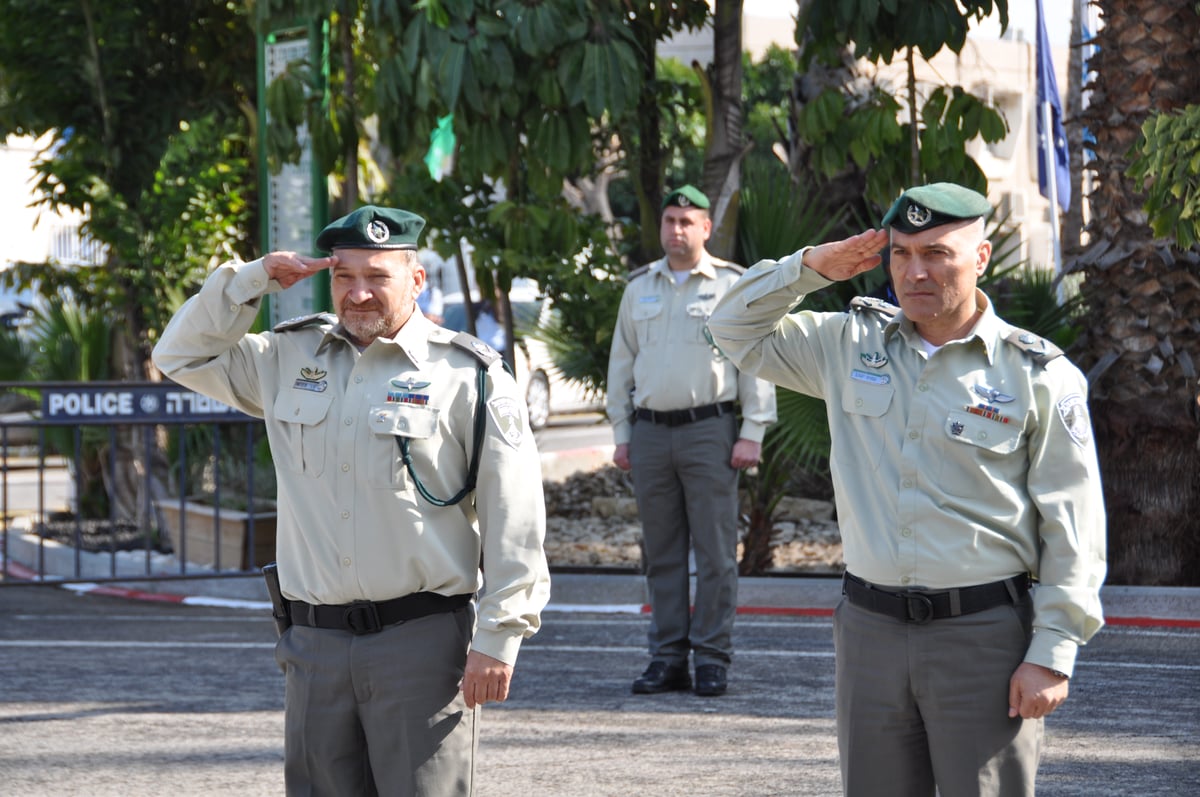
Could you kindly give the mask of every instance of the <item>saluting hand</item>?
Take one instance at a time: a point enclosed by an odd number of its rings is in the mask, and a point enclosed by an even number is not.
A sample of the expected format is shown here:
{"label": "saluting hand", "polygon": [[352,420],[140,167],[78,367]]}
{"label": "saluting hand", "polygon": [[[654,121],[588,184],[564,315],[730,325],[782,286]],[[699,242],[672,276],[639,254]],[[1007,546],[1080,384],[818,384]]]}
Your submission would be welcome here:
{"label": "saluting hand", "polygon": [[502,702],[507,699],[513,670],[512,666],[472,649],[468,654],[461,686],[462,691],[468,708],[473,709],[488,702]]}
{"label": "saluting hand", "polygon": [[337,256],[331,256],[315,258],[292,252],[271,252],[263,257],[263,263],[269,277],[280,284],[285,289],[300,281],[332,266],[337,263]]}
{"label": "saluting hand", "polygon": [[815,271],[827,279],[834,281],[843,281],[874,268],[882,262],[880,251],[888,244],[889,236],[887,230],[870,230],[840,241],[822,244],[806,252],[803,258],[803,265]]}

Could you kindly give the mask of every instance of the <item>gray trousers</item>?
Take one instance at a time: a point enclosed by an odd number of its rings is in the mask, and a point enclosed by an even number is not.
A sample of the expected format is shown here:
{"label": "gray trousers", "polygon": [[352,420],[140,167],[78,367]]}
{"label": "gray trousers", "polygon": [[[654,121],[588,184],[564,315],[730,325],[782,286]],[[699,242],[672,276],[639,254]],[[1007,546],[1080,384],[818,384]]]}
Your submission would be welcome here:
{"label": "gray trousers", "polygon": [[1031,637],[1032,599],[1027,595],[1021,604],[1001,606],[978,613],[936,620],[926,625],[909,624],[851,605],[844,597],[834,613],[837,727],[844,794],[848,797],[933,797],[936,789],[940,797],[1032,797],[1040,752],[1044,721],[1008,718],[1009,678],[1021,662]]}
{"label": "gray trousers", "polygon": [[473,608],[469,607],[389,626],[378,633],[356,636],[344,631],[291,626],[277,642],[276,658],[286,677],[285,722],[285,780],[288,797],[344,796],[465,797],[472,794],[479,711],[467,709],[459,688],[473,627]]}
{"label": "gray trousers", "polygon": [[[716,664],[728,667],[733,653],[732,631],[737,602],[737,497],[738,473],[729,463],[737,432],[737,416],[729,414],[675,427],[641,421],[634,423],[630,444],[632,475],[644,537],[645,571],[652,615],[648,636],[650,657],[671,664],[687,663],[689,650],[694,651],[695,665]],[[689,591],[689,547],[694,551],[697,571],[693,613]]]}

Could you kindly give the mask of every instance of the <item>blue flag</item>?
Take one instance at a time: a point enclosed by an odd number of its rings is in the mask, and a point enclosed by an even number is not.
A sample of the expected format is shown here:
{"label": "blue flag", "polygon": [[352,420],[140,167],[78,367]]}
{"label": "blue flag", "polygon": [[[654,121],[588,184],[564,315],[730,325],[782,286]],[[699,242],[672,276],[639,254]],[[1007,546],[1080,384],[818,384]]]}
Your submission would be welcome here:
{"label": "blue flag", "polygon": [[1042,0],[1037,0],[1036,7],[1037,42],[1036,47],[1037,75],[1037,108],[1036,113],[1038,140],[1038,174],[1039,190],[1042,196],[1050,198],[1048,160],[1044,124],[1044,106],[1048,101],[1051,111],[1051,128],[1050,141],[1053,151],[1055,183],[1058,205],[1065,210],[1070,207],[1071,193],[1069,158],[1065,131],[1062,121],[1062,107],[1045,22]]}

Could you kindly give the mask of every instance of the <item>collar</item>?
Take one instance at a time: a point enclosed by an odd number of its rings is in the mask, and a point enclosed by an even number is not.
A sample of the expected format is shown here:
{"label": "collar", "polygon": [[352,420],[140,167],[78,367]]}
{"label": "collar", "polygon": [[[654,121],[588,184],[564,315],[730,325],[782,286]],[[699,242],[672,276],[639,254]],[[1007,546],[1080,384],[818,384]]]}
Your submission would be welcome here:
{"label": "collar", "polygon": [[[435,324],[414,308],[414,312],[394,337],[380,337],[366,347],[363,352],[375,346],[398,346],[414,366],[429,360],[429,341],[447,342],[457,334]],[[351,347],[356,347],[340,321],[324,335],[317,348],[317,353],[321,353],[335,340],[339,340]]]}
{"label": "collar", "polygon": [[[692,274],[699,274],[707,279],[715,279],[717,275],[712,256],[704,249],[696,265],[687,273]],[[651,271],[673,279],[672,273],[666,256],[651,264]]]}
{"label": "collar", "polygon": [[[982,312],[970,331],[961,339],[944,344],[951,345],[977,341],[982,347],[990,365],[995,363],[997,347],[1009,329],[996,314],[992,303],[983,291],[976,288],[976,305]],[[902,308],[884,329],[884,338],[887,343],[897,332],[912,348],[923,349],[921,339],[912,321],[907,318]]]}

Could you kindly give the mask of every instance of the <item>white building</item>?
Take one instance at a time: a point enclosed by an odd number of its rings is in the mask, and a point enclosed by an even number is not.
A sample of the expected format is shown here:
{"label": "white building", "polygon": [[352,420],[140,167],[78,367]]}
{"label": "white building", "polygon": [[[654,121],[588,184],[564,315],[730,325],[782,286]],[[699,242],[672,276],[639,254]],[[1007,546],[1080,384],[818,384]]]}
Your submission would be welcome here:
{"label": "white building", "polygon": [[[990,201],[1015,224],[1020,224],[1022,240],[1021,257],[1038,266],[1054,268],[1049,201],[1039,194],[1037,167],[1037,130],[1036,33],[1033,3],[1010,3],[1010,25],[1001,38],[997,20],[987,20],[971,31],[960,55],[945,49],[929,62],[917,58],[915,68],[919,94],[926,96],[937,85],[960,85],[969,92],[991,101],[1005,115],[1010,132],[1004,140],[990,146],[976,140],[967,149],[988,178]],[[772,44],[794,50],[795,0],[745,0],[743,18],[743,48],[757,58]],[[1066,96],[1072,3],[1046,0],[1047,25],[1063,107],[1067,107]],[[658,48],[660,57],[674,57],[686,63],[710,63],[712,55],[712,28],[708,26],[699,31],[682,33]],[[906,66],[899,56],[889,65],[880,65],[875,75],[901,100],[905,94]]]}
{"label": "white building", "polygon": [[20,261],[37,262],[51,261],[70,266],[97,263],[97,250],[80,237],[79,227],[82,220],[77,214],[63,215],[34,204],[38,198],[35,192],[37,176],[33,165],[51,141],[49,135],[36,140],[27,136],[12,136],[0,149],[0,183],[8,188],[0,194],[0,217],[3,221],[4,239],[0,247],[0,269],[7,268],[11,263]]}

